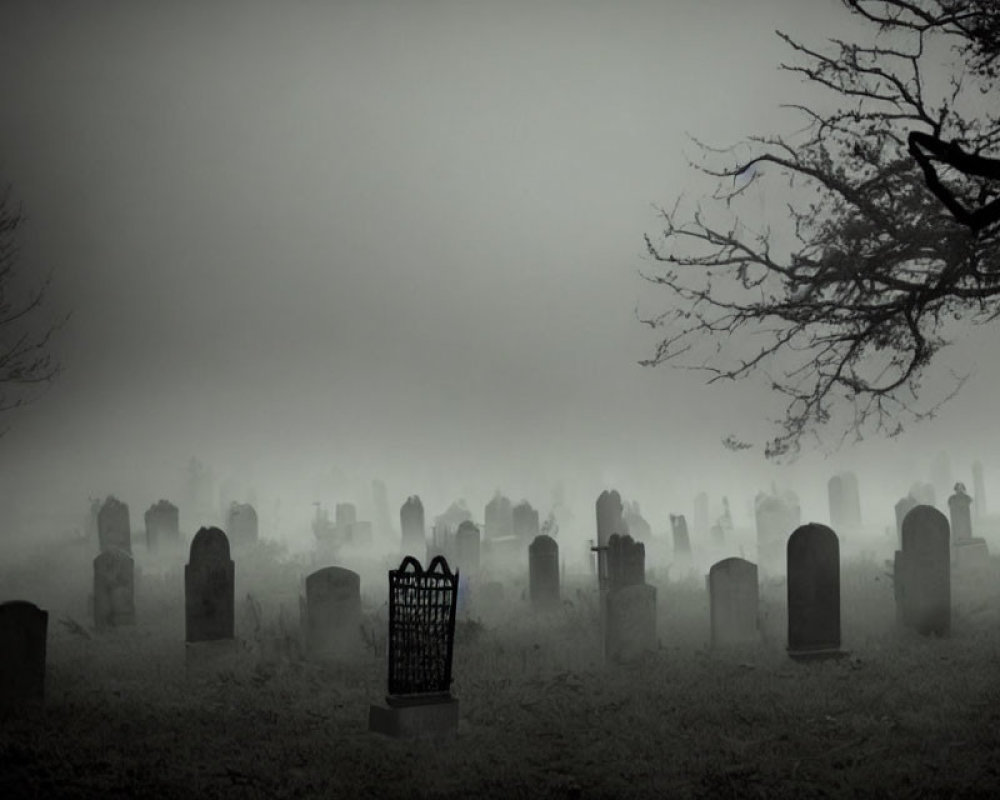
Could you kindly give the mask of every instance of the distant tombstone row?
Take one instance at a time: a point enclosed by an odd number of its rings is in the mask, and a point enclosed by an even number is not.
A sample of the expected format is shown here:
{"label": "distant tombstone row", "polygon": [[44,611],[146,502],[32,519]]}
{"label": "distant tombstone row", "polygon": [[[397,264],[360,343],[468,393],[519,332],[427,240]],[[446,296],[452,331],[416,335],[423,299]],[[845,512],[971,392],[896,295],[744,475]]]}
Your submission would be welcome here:
{"label": "distant tombstone row", "polygon": [[986,562],[989,554],[985,539],[973,535],[972,513],[973,499],[966,492],[964,484],[958,483],[954,486],[955,491],[948,501],[951,530],[951,542],[956,566],[960,568],[975,568]]}
{"label": "distant tombstone row", "polygon": [[514,525],[513,508],[510,500],[498,491],[486,505],[484,511],[484,531],[486,538],[491,539],[506,538],[514,536]]}
{"label": "distant tombstone row", "polygon": [[918,505],[909,511],[903,521],[901,549],[894,554],[894,587],[898,622],[924,635],[946,636],[950,630],[951,604],[951,579],[950,534],[948,520],[939,510],[927,505]]}
{"label": "distant tombstone row", "polygon": [[99,546],[100,551],[116,549],[131,554],[131,532],[129,510],[128,505],[113,496],[109,496],[99,510],[97,519]]}
{"label": "distant tombstone row", "polygon": [[540,533],[540,527],[539,512],[525,500],[513,507],[511,512],[512,524],[512,533],[524,542],[531,543]]}
{"label": "distant tombstone row", "polygon": [[454,538],[455,562],[458,570],[467,574],[475,574],[479,572],[481,564],[481,535],[478,527],[471,520],[466,520],[459,525]]}

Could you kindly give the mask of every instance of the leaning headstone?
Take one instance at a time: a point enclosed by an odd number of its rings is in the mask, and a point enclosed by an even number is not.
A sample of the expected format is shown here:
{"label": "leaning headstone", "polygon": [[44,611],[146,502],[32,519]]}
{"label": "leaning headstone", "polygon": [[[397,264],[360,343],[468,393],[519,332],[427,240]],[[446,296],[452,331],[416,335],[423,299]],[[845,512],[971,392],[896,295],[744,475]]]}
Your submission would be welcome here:
{"label": "leaning headstone", "polygon": [[987,512],[983,467],[980,461],[977,460],[972,467],[975,498],[974,506],[976,519],[981,520],[985,519]]}
{"label": "leaning headstone", "polygon": [[359,634],[361,619],[361,604],[360,575],[350,570],[333,566],[317,570],[306,578],[305,614],[306,652],[311,659],[318,660],[350,658],[359,654],[362,643]]}
{"label": "leaning headstone", "polygon": [[186,643],[196,643],[223,640],[232,640],[234,636],[234,609],[235,565],[230,556],[229,542],[223,530],[212,528],[200,528],[191,543],[189,561],[185,568]]}
{"label": "leaning headstone", "polygon": [[467,574],[473,574],[479,572],[481,557],[481,537],[479,529],[473,522],[466,520],[459,525],[454,537],[455,560],[458,570]]}
{"label": "leaning headstone", "polygon": [[144,513],[144,519],[146,531],[147,549],[151,552],[155,552],[165,547],[169,548],[178,545],[180,541],[179,524],[179,509],[169,501],[161,499]]}
{"label": "leaning headstone", "polygon": [[656,648],[656,587],[643,583],[637,583],[607,591],[605,599],[605,657],[613,662],[626,662]]}
{"label": "leaning headstone", "polygon": [[234,546],[249,545],[255,544],[258,540],[259,531],[258,526],[258,516],[253,506],[249,504],[234,503],[230,505],[227,518],[227,530]]}
{"label": "leaning headstone", "polygon": [[406,555],[398,569],[389,572],[389,609],[388,692],[384,705],[371,704],[369,716],[369,730],[395,737],[446,737],[457,733],[459,711],[458,700],[450,694],[459,573],[452,573],[445,559],[435,557],[426,571],[415,558]]}
{"label": "leaning headstone", "polygon": [[423,506],[419,496],[414,495],[407,498],[400,510],[400,516],[402,536],[402,552],[406,555],[418,556],[424,554],[427,546],[426,538]]}
{"label": "leaning headstone", "polygon": [[686,520],[684,515],[678,515],[670,514],[669,516],[672,532],[674,555],[676,559],[687,559],[691,554],[691,548],[689,535]]}
{"label": "leaning headstone", "polygon": [[101,552],[93,561],[94,579],[94,593],[93,606],[95,626],[99,631],[135,623],[134,592],[134,561],[126,551],[114,549]]}
{"label": "leaning headstone", "polygon": [[907,514],[903,522],[902,547],[896,562],[899,570],[895,577],[901,609],[899,616],[904,624],[924,635],[946,636],[950,630],[951,596],[950,532],[947,518],[935,508],[925,505],[919,505]]}
{"label": "leaning headstone", "polygon": [[129,506],[110,495],[101,507],[98,513],[98,532],[99,546],[101,551],[116,549],[131,554],[131,534],[129,510]]}
{"label": "leaning headstone", "polygon": [[711,645],[715,647],[753,643],[759,642],[758,618],[759,592],[757,566],[741,558],[731,557],[718,562],[709,569],[708,582],[710,607]]}
{"label": "leaning headstone", "polygon": [[42,701],[44,697],[48,613],[27,601],[16,600],[0,603],[0,703],[13,704],[29,701]]}
{"label": "leaning headstone", "polygon": [[557,542],[547,535],[538,535],[529,546],[529,588],[532,607],[537,610],[550,610],[560,606],[560,583],[559,550]]}
{"label": "leaning headstone", "polygon": [[796,529],[787,540],[787,574],[788,654],[795,659],[823,658],[844,655],[841,650],[840,597],[840,562],[838,538],[832,528],[816,523],[809,523]]}

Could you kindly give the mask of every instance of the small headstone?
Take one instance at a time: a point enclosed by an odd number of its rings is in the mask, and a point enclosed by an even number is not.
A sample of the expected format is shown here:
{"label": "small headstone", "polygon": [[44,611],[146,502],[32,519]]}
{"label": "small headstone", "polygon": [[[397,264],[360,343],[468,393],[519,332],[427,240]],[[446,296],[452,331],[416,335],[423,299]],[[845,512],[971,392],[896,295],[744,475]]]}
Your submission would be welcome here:
{"label": "small headstone", "polygon": [[966,492],[964,484],[958,482],[954,487],[954,493],[948,501],[952,540],[955,545],[969,541],[973,538],[972,525],[972,508],[973,500]]}
{"label": "small headstone", "polygon": [[895,577],[901,609],[899,616],[905,625],[915,628],[920,634],[944,636],[950,632],[951,604],[951,571],[950,534],[948,520],[940,511],[928,505],[918,505],[907,514],[903,522],[901,550],[896,562],[899,571]]}
{"label": "small headstone", "polygon": [[312,573],[306,579],[305,611],[306,645],[307,654],[313,659],[335,659],[355,656],[359,653],[361,642],[359,634],[361,615],[360,575],[350,570],[334,566],[324,568]]}
{"label": "small headstone", "polygon": [[684,515],[677,515],[671,514],[669,516],[672,532],[674,556],[678,559],[685,559],[691,555],[691,550],[690,539]]}
{"label": "small headstone", "polygon": [[0,603],[0,703],[10,704],[44,700],[48,613],[27,601],[16,600]]}
{"label": "small headstone", "polygon": [[616,490],[605,490],[599,496],[596,505],[598,539],[597,546],[606,546],[611,536],[615,534],[624,535],[626,531],[623,517],[624,511],[620,495]]}
{"label": "small headstone", "polygon": [[645,547],[643,543],[634,541],[631,536],[614,534],[608,539],[607,554],[607,588],[612,591],[628,586],[641,584],[645,582]]}
{"label": "small headstone", "polygon": [[489,539],[506,538],[514,536],[513,508],[510,500],[497,491],[492,499],[486,504],[484,512],[484,535]]}
{"label": "small headstone", "polygon": [[235,546],[250,545],[255,544],[258,540],[258,516],[252,505],[233,502],[230,506],[227,517],[227,526],[228,534]]}
{"label": "small headstone", "polygon": [[162,499],[147,510],[144,515],[147,543],[147,549],[151,552],[155,552],[165,547],[173,547],[179,544],[180,540],[179,523],[179,511],[177,507],[168,501]]}
{"label": "small headstone", "polygon": [[549,536],[539,534],[529,546],[529,585],[531,604],[537,610],[550,610],[560,606],[560,581],[559,550],[557,542]]}
{"label": "small headstone", "polygon": [[809,523],[796,529],[787,540],[787,578],[788,654],[794,658],[806,659],[841,655],[840,594],[840,564],[838,539],[834,531],[828,527],[817,523]]}
{"label": "small headstone", "polygon": [[93,560],[94,578],[94,619],[96,629],[101,630],[135,624],[134,593],[134,562],[130,555],[122,550],[104,550]]}
{"label": "small headstone", "polygon": [[799,510],[787,500],[775,493],[767,494],[759,493],[755,499],[755,516],[757,539],[758,558],[765,567],[772,567],[780,563],[788,538],[798,525]]}
{"label": "small headstone", "polygon": [[637,541],[643,542],[650,541],[652,537],[652,530],[650,525],[641,513],[639,505],[637,501],[631,501],[627,505],[623,514],[623,521],[625,525],[625,532]]}
{"label": "small headstone", "polygon": [[191,542],[189,562],[185,567],[186,642],[190,643],[234,639],[234,611],[235,565],[230,556],[229,542],[223,530],[213,527],[200,529]]}
{"label": "small headstone", "polygon": [[423,506],[419,496],[414,495],[407,498],[400,510],[400,516],[402,536],[402,552],[406,555],[411,555],[416,558],[424,554],[427,546],[426,538]]}
{"label": "small headstone", "polygon": [[539,512],[526,501],[523,501],[512,508],[512,520],[513,534],[526,543],[532,542],[540,533],[540,527]]}
{"label": "small headstone", "polygon": [[473,522],[466,520],[460,524],[454,538],[455,562],[460,573],[473,574],[479,572],[481,559],[481,537],[479,529]]}
{"label": "small headstone", "polygon": [[98,513],[98,534],[100,550],[121,550],[131,555],[131,534],[129,510],[129,506],[110,495],[105,501]]}
{"label": "small headstone", "polygon": [[757,565],[740,558],[733,557],[718,562],[711,567],[708,578],[711,630],[711,643],[713,647],[754,643],[759,642],[758,617],[759,591]]}

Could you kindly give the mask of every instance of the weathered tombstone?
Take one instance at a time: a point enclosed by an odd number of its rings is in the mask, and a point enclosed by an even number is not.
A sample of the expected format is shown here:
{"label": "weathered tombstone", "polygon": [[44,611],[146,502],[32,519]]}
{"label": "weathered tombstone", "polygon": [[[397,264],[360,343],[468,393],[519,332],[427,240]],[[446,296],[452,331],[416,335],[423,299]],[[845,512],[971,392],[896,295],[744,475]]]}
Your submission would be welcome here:
{"label": "weathered tombstone", "polygon": [[902,529],[903,521],[908,513],[919,504],[912,494],[909,494],[897,502],[894,507],[898,539],[901,545],[902,539]]}
{"label": "weathered tombstone", "polygon": [[510,500],[497,491],[492,499],[486,504],[484,512],[484,535],[489,539],[505,538],[514,536],[514,530],[513,509]]}
{"label": "weathered tombstone", "polygon": [[634,541],[631,536],[614,534],[608,539],[607,560],[607,588],[612,591],[628,586],[641,584],[645,582],[645,547],[643,543]]}
{"label": "weathered tombstone", "polygon": [[820,658],[843,655],[841,649],[840,600],[840,565],[838,537],[829,527],[816,523],[799,526],[787,540],[787,578],[788,652],[791,657],[798,659]]}
{"label": "weathered tombstone", "polygon": [[402,536],[402,552],[406,555],[418,556],[424,554],[427,547],[424,518],[424,509],[419,496],[414,495],[407,498],[400,510],[400,516]]}
{"label": "weathered tombstone", "polygon": [[971,511],[972,499],[966,492],[964,484],[958,482],[954,487],[954,493],[948,500],[950,522],[953,544],[958,544],[969,541],[973,538],[972,531]]}
{"label": "weathered tombstone", "polygon": [[678,515],[670,514],[669,516],[672,532],[674,556],[678,559],[687,559],[691,554],[691,550],[690,539],[684,515]]}
{"label": "weathered tombstone", "polygon": [[656,587],[643,583],[637,583],[607,591],[605,599],[605,655],[608,660],[615,662],[629,661],[656,647]]}
{"label": "weathered tombstone", "polygon": [[695,535],[702,539],[709,531],[709,507],[707,494],[704,492],[700,492],[695,496],[694,503],[694,513],[693,522]]}
{"label": "weathered tombstone", "polygon": [[948,521],[944,514],[931,506],[919,505],[907,514],[903,522],[901,552],[896,562],[899,570],[895,577],[901,609],[900,617],[905,625],[915,628],[920,634],[944,636],[950,632],[951,597],[950,531]]}
{"label": "weathered tombstone", "polygon": [[306,639],[306,650],[309,657],[315,660],[349,658],[359,654],[361,643],[359,633],[361,618],[361,604],[360,575],[350,570],[334,566],[320,569],[306,577],[305,617]]}
{"label": "weathered tombstone", "polygon": [[258,540],[258,516],[252,505],[233,502],[229,507],[227,519],[227,529],[234,545],[238,546],[255,544]]}
{"label": "weathered tombstone", "polygon": [[460,524],[454,538],[455,560],[457,569],[468,574],[473,574],[479,572],[481,557],[481,535],[479,529],[473,522],[466,520]]}
{"label": "weathered tombstone", "polygon": [[513,534],[519,537],[523,542],[530,543],[540,534],[540,527],[539,512],[535,509],[526,500],[512,507],[512,522]]}
{"label": "weathered tombstone", "polygon": [[731,557],[718,562],[711,567],[708,576],[708,584],[710,605],[711,643],[713,647],[754,643],[759,642],[758,617],[759,593],[757,565],[741,558]]}
{"label": "weathered tombstone", "polygon": [[773,567],[780,564],[787,540],[792,531],[796,529],[798,516],[797,509],[777,494],[767,494],[759,493],[755,499],[755,518],[759,561],[766,567]]}
{"label": "weathered tombstone", "polygon": [[559,550],[557,542],[547,535],[538,535],[529,546],[529,585],[531,605],[537,610],[550,610],[560,606],[560,583]]}
{"label": "weathered tombstone", "polygon": [[42,701],[44,697],[48,613],[27,601],[16,600],[0,603],[0,703],[13,704],[28,701]]}
{"label": "weathered tombstone", "polygon": [[435,557],[426,571],[415,558],[406,555],[398,569],[389,572],[388,692],[385,705],[370,705],[369,730],[395,737],[445,737],[457,732],[459,711],[458,700],[451,695],[453,650],[459,573],[452,573],[445,559]]}
{"label": "weathered tombstone", "polygon": [[161,499],[144,513],[144,519],[146,531],[147,549],[151,552],[155,552],[164,547],[173,547],[180,543],[179,520],[179,509],[169,501]]}
{"label": "weathered tombstone", "polygon": [[974,506],[976,519],[981,520],[985,519],[987,512],[983,467],[980,461],[977,460],[972,467],[975,498]]}
{"label": "weathered tombstone", "polygon": [[605,490],[599,496],[596,504],[597,526],[598,537],[597,546],[605,546],[613,534],[625,535],[623,515],[624,511],[620,495],[616,490]]}
{"label": "weathered tombstone", "polygon": [[131,554],[131,534],[129,510],[129,506],[110,495],[105,501],[98,513],[98,529],[99,547],[101,551],[116,549]]}
{"label": "weathered tombstone", "polygon": [[134,594],[134,562],[130,555],[122,550],[113,549],[101,552],[93,561],[94,577],[94,592],[93,607],[95,626],[99,631],[135,623]]}
{"label": "weathered tombstone", "polygon": [[213,527],[200,529],[191,542],[189,561],[185,568],[186,643],[195,643],[234,639],[234,609],[235,565],[230,556],[229,542],[223,530]]}

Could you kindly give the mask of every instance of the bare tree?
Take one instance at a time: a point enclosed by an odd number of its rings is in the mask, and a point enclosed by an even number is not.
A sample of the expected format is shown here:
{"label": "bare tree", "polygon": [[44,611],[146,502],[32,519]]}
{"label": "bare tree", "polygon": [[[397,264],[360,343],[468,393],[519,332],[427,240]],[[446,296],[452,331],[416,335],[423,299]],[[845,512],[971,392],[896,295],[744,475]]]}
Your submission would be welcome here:
{"label": "bare tree", "polygon": [[50,383],[59,372],[59,366],[51,352],[51,340],[69,317],[51,321],[43,316],[43,309],[51,282],[51,273],[32,287],[26,276],[17,269],[19,260],[18,231],[26,220],[21,208],[12,201],[9,185],[0,197],[0,412],[7,412],[25,404],[37,396],[37,390]]}
{"label": "bare tree", "polygon": [[[703,162],[692,166],[716,181],[716,191],[686,215],[679,203],[661,214],[665,224],[661,242],[646,236],[647,251],[662,269],[643,276],[673,295],[668,310],[639,318],[663,335],[647,367],[666,363],[707,372],[710,383],[764,374],[785,404],[776,435],[764,445],[769,459],[796,453],[803,438],[833,424],[845,435],[898,435],[906,422],[927,418],[959,390],[966,376],[954,374],[938,398],[928,396],[922,384],[928,366],[958,326],[992,322],[1000,313],[994,301],[999,292],[1000,164],[984,154],[1000,149],[1000,121],[993,112],[1000,15],[989,0],[841,0],[847,9],[871,23],[871,42],[830,41],[826,53],[777,32],[794,53],[795,63],[780,65],[835,99],[834,105],[787,105],[806,120],[797,134],[748,137],[753,155],[740,161],[732,149],[714,149],[696,140]],[[752,184],[772,189],[778,184],[786,206],[781,216],[755,228],[745,220],[756,212],[746,191]],[[739,449],[744,443],[729,435],[726,446]]]}

